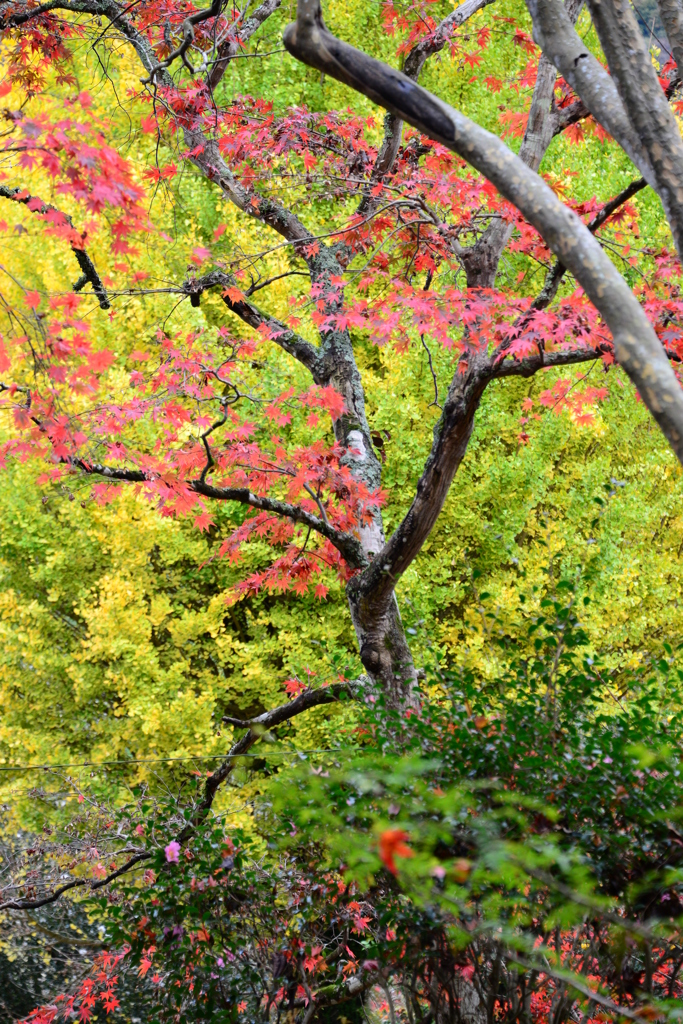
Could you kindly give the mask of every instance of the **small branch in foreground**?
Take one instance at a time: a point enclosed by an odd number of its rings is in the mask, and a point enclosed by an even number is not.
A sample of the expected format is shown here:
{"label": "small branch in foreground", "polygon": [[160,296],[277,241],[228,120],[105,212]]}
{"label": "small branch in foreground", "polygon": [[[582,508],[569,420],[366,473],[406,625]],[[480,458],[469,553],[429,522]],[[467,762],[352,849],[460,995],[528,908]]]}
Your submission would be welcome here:
{"label": "small branch in foreground", "polygon": [[[248,732],[233,745],[220,767],[206,779],[204,798],[197,810],[192,821],[179,834],[176,841],[182,843],[188,840],[209,812],[218,789],[232,773],[238,757],[245,754],[261,737],[263,731],[281,724],[314,707],[336,702],[343,692],[355,698],[358,693],[358,681],[348,681],[315,690],[308,690],[287,704],[279,706],[254,718],[243,721],[226,717],[224,721],[248,728]],[[100,880],[84,879],[75,879],[61,886],[52,893],[37,899],[13,899],[0,903],[0,910],[32,910],[54,903],[68,891],[85,888],[92,892],[103,888],[141,862],[153,858],[155,851],[141,851],[133,856],[123,865]],[[253,726],[259,727],[255,732]]]}
{"label": "small branch in foreground", "polygon": [[312,707],[336,702],[343,692],[355,697],[357,693],[358,683],[354,681],[338,683],[327,687],[305,691],[289,703],[255,717],[243,720],[228,716],[222,718],[223,722],[239,727],[246,728],[256,725],[267,728],[280,724],[285,721]]}
{"label": "small branch in foreground", "polygon": [[217,791],[231,774],[240,756],[245,754],[261,737],[263,732],[295,717],[310,708],[336,702],[343,692],[356,698],[359,685],[357,681],[334,684],[328,687],[306,691],[287,704],[279,706],[252,719],[244,720],[226,718],[222,720],[249,729],[234,745],[225,760],[218,769],[207,778],[205,785],[204,799],[197,808],[192,821],[182,830],[177,841],[181,843],[187,841],[210,811]]}
{"label": "small branch in foreground", "polygon": [[128,871],[134,866],[144,860],[150,859],[154,854],[150,851],[144,851],[129,859],[125,864],[102,879],[96,881],[89,879],[76,879],[60,887],[50,895],[34,900],[10,900],[0,904],[0,910],[8,909],[21,910],[36,909],[55,902],[66,892],[74,889],[87,887],[91,891],[95,891],[105,886]]}

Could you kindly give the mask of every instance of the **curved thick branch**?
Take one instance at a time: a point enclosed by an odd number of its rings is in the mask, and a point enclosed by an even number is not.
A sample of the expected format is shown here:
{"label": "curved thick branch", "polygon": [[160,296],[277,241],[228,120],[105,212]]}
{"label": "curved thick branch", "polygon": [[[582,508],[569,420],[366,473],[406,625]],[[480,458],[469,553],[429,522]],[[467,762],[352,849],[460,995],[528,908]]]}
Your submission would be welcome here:
{"label": "curved thick branch", "polygon": [[[81,270],[81,278],[72,286],[75,292],[81,291],[86,284],[90,283],[102,309],[107,310],[111,305],[104,286],[92,260],[84,248],[77,246],[72,243],[71,248]],[[27,205],[37,199],[19,187],[12,188],[0,184],[0,197]],[[50,204],[41,201],[41,206],[32,206],[32,211],[44,215],[50,212],[56,213],[75,231],[72,219]]]}

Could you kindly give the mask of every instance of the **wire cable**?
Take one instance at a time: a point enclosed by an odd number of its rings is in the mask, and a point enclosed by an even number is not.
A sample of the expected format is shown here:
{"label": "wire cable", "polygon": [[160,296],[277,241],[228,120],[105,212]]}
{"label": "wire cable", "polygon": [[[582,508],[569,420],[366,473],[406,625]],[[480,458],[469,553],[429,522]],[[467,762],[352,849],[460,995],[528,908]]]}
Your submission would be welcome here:
{"label": "wire cable", "polygon": [[0,765],[0,772],[65,769],[70,768],[93,768],[114,765],[128,765],[152,763],[223,760],[230,758],[246,757],[258,759],[276,756],[304,756],[309,754],[336,753],[334,749],[323,749],[272,751],[253,754],[249,753],[233,754],[229,752],[215,755],[197,755],[193,756],[111,760],[96,762],[92,761],[77,763],[14,765]]}

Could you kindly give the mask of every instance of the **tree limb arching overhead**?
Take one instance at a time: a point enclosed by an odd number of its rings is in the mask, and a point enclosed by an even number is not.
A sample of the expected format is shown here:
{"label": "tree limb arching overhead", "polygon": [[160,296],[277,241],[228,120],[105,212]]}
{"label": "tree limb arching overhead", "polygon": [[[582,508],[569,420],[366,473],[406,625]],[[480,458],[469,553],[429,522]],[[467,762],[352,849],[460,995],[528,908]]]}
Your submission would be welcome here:
{"label": "tree limb arching overhead", "polygon": [[298,0],[297,21],[285,30],[285,45],[294,56],[350,86],[409,122],[419,130],[455,152],[491,181],[503,196],[534,226],[557,257],[575,276],[605,320],[613,334],[616,357],[635,384],[678,457],[683,464],[683,393],[662,347],[645,314],[626,283],[579,217],[565,206],[542,179],[519,159],[502,141],[398,71],[334,37],[324,25],[319,0]]}

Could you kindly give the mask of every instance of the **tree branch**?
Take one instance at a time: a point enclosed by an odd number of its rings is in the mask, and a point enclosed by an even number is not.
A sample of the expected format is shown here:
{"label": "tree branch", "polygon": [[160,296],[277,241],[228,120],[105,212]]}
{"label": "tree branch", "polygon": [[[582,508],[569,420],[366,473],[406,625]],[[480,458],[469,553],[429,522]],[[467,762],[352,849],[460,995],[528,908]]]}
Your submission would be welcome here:
{"label": "tree branch", "polygon": [[[71,248],[76,258],[82,273],[81,278],[72,286],[75,292],[81,291],[86,284],[90,283],[102,309],[107,310],[111,305],[104,286],[94,265],[86,250],[71,243]],[[20,187],[10,188],[0,184],[0,197],[27,205],[32,201],[37,199]],[[58,213],[71,228],[75,231],[72,219],[53,206],[40,200],[42,205],[31,211],[44,215],[51,211]]]}
{"label": "tree branch", "polygon": [[[640,178],[630,184],[620,193],[606,204],[586,226],[594,235],[599,229],[615,211],[641,190],[648,186],[644,178]],[[531,310],[540,310],[546,308],[554,298],[561,282],[566,272],[566,268],[559,260],[552,267],[547,273],[543,288],[531,305]]]}
{"label": "tree branch", "polygon": [[305,691],[288,703],[255,717],[245,720],[224,716],[221,721],[242,728],[249,728],[255,725],[267,729],[277,726],[308,709],[314,707],[337,702],[341,694],[345,693],[351,696],[357,696],[358,682],[344,682],[334,684],[328,687]]}
{"label": "tree branch", "polygon": [[[360,576],[353,578],[348,585],[349,600],[359,609],[359,615],[370,624],[383,619],[399,578],[420,551],[442,509],[455,474],[466,452],[473,426],[475,414],[486,386],[492,376],[490,363],[486,355],[469,352],[462,356],[453,378],[439,421],[434,429],[434,440],[416,489],[416,494],[406,515],[380,552]],[[375,656],[381,656],[370,639],[360,655],[366,668],[373,672]]]}
{"label": "tree branch", "polygon": [[185,282],[183,289],[186,295],[197,296],[204,291],[216,287],[223,288],[222,297],[225,305],[247,325],[257,330],[263,326],[267,328],[272,341],[303,364],[311,373],[314,379],[318,383],[321,366],[321,355],[318,349],[280,321],[261,310],[246,298],[233,300],[226,290],[239,288],[233,276],[220,271],[214,271],[202,277]]}
{"label": "tree branch", "polygon": [[[215,487],[201,478],[186,482],[190,490],[205,497],[222,501],[232,501],[283,517],[308,527],[327,539],[337,548],[351,568],[363,568],[367,563],[360,541],[352,534],[337,530],[326,521],[291,503],[254,494],[247,488]],[[113,468],[99,463],[90,463],[83,459],[65,457],[64,461],[90,475],[98,475],[110,480],[124,482],[152,482],[154,475],[140,470]]]}
{"label": "tree branch", "polygon": [[0,904],[0,909],[27,910],[36,909],[55,902],[66,892],[74,889],[87,887],[92,892],[104,887],[117,878],[126,873],[137,864],[152,857],[153,853],[149,851],[143,851],[130,858],[126,863],[102,879],[96,881],[91,879],[75,879],[59,888],[47,896],[33,900],[9,900]]}
{"label": "tree branch", "polygon": [[47,2],[34,7],[25,4],[26,10],[22,13],[12,13],[4,14],[2,20],[2,29],[9,29],[19,26],[29,21],[55,10],[62,10],[74,13],[92,13],[92,3],[88,0],[76,0],[70,3],[65,0],[47,0]]}
{"label": "tree branch", "polygon": [[543,368],[567,366],[597,360],[610,349],[601,346],[597,348],[583,346],[572,349],[565,349],[549,352],[545,352],[522,359],[516,359],[509,361],[501,360],[498,366],[494,367],[492,374],[493,379],[503,378],[512,376],[531,377]]}
{"label": "tree branch", "polygon": [[[538,170],[553,137],[555,120],[552,109],[557,72],[556,68],[543,53],[540,59],[525,132],[519,152],[519,159],[534,171]],[[462,261],[467,277],[468,285],[475,288],[494,287],[501,256],[513,233],[514,226],[500,218],[493,218],[483,234],[473,246],[463,252]],[[568,16],[572,23],[577,19],[582,0],[566,0],[565,5]]]}
{"label": "tree branch", "polygon": [[[405,59],[403,71],[406,76],[417,81],[427,59],[441,50],[450,39],[454,30],[459,27],[480,10],[496,0],[466,0],[458,8],[441,21],[432,34],[424,38],[414,46]],[[371,176],[371,182],[378,182],[392,169],[401,143],[403,124],[402,118],[389,112],[384,119],[384,135]],[[370,208],[371,202],[370,196],[364,196],[357,212],[364,213]]]}
{"label": "tree branch", "polygon": [[222,784],[228,779],[236,764],[236,759],[245,754],[261,737],[264,732],[293,718],[310,708],[336,702],[342,693],[346,693],[355,698],[358,693],[358,682],[342,682],[328,687],[306,691],[287,704],[283,705],[245,722],[235,719],[223,719],[233,724],[248,727],[248,731],[234,744],[224,762],[206,780],[203,800],[196,809],[193,819],[178,836],[178,842],[183,842],[187,840],[210,811],[217,791]]}
{"label": "tree branch", "polygon": [[[207,84],[212,91],[216,89],[226,71],[229,64],[239,51],[264,22],[280,7],[281,0],[265,0],[246,20],[243,13],[230,28],[228,36],[219,46],[216,60],[207,77]],[[243,26],[233,34],[232,30],[238,25],[241,20]]]}
{"label": "tree branch", "polygon": [[667,37],[672,48],[673,55],[677,66],[679,79],[683,80],[683,8],[678,0],[657,0],[658,6]]}
{"label": "tree branch", "polygon": [[465,0],[456,9],[440,22],[434,31],[415,45],[406,57],[403,70],[408,77],[416,81],[427,59],[441,51],[450,40],[455,29],[461,26],[479,11],[496,0]]}
{"label": "tree branch", "polygon": [[166,58],[151,69],[149,77],[144,84],[153,83],[158,72],[169,67],[179,56],[184,65],[193,76],[196,72],[186,55],[195,37],[194,26],[211,18],[217,17],[221,12],[223,0],[213,0],[209,8],[198,11],[186,18],[182,24],[183,40],[179,47],[172,51]]}
{"label": "tree branch", "polygon": [[551,113],[552,125],[552,133],[554,137],[560,134],[570,126],[592,115],[581,99],[577,99],[566,107],[555,108]]}
{"label": "tree branch", "polygon": [[226,501],[233,501],[289,519],[308,527],[327,539],[339,550],[351,568],[363,568],[367,563],[360,541],[352,534],[336,530],[328,523],[299,507],[286,502],[255,495],[246,488],[218,488],[197,480],[191,482],[190,487],[194,492],[206,497]]}
{"label": "tree branch", "polygon": [[[200,129],[183,127],[183,136],[192,162],[207,179],[215,183],[222,191],[226,199],[243,212],[266,225],[290,242],[310,240],[310,233],[294,214],[275,200],[263,198],[240,183],[222,158],[216,141]],[[168,71],[158,60],[150,42],[125,15],[125,9],[113,0],[59,0],[49,5],[49,11],[61,9],[106,18],[134,48],[148,76],[147,82],[153,77],[155,84],[174,91],[176,86]],[[9,28],[34,18],[39,8],[33,8],[20,15],[9,15],[5,21]]]}
{"label": "tree branch", "polygon": [[[232,773],[238,757],[245,754],[262,736],[263,731],[277,726],[314,707],[336,702],[343,692],[356,699],[359,686],[357,680],[333,684],[328,687],[306,691],[290,702],[245,722],[225,717],[224,721],[248,727],[249,731],[234,744],[220,767],[206,779],[204,797],[191,821],[177,836],[177,842],[186,842],[210,811],[217,791]],[[99,880],[75,879],[61,886],[49,895],[34,900],[18,899],[8,900],[0,904],[0,909],[31,910],[56,902],[63,894],[74,889],[87,888],[90,892],[99,890],[129,871],[137,864],[154,856],[155,851],[148,850],[137,853],[116,870]]]}

